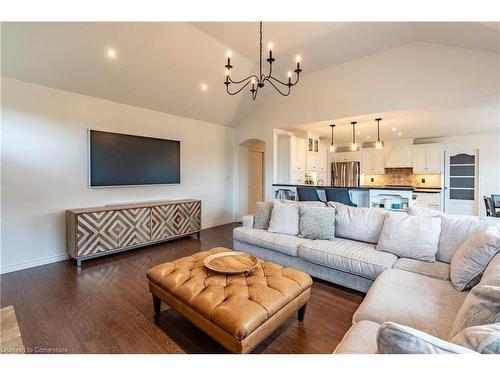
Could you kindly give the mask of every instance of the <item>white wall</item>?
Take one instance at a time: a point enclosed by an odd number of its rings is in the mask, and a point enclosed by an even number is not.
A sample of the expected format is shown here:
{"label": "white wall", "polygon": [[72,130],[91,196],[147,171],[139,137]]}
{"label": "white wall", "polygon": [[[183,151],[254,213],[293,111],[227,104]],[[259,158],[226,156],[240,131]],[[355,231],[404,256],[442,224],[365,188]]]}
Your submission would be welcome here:
{"label": "white wall", "polygon": [[[202,223],[204,228],[230,222],[234,220],[233,177],[234,129],[222,126],[45,87],[5,78],[2,78],[2,166],[1,175],[2,179],[1,268],[2,273],[59,260],[65,258],[65,209],[103,205],[108,203],[179,198],[196,198],[202,200]],[[143,187],[91,189],[87,187],[87,128],[179,140],[181,144],[181,184]]]}

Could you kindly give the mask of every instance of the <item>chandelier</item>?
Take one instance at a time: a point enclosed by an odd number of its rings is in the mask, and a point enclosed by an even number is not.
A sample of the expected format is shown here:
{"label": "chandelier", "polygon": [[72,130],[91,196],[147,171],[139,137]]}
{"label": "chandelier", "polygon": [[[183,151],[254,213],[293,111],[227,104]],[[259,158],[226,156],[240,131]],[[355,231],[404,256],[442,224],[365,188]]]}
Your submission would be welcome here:
{"label": "chandelier", "polygon": [[[272,43],[269,44],[269,56],[266,61],[269,63],[269,71],[267,75],[263,73],[262,40],[262,22],[260,22],[259,31],[260,29],[259,70],[259,75],[251,75],[248,77],[241,80],[233,80],[230,75],[230,71],[233,67],[231,64],[231,56],[230,52],[228,53],[225,74],[226,78],[224,84],[229,95],[235,95],[242,91],[246,87],[251,84],[250,92],[253,100],[255,100],[259,89],[265,86],[265,82],[269,82],[281,95],[286,96],[290,95],[291,88],[297,84],[299,80],[299,76],[301,71],[300,66],[300,56],[297,56],[296,61],[297,65],[295,70],[296,76],[295,80],[292,84],[292,72],[288,71],[288,82],[283,82],[272,75],[272,65],[275,60],[272,55]],[[237,91],[231,92],[229,88],[232,84],[236,85]]]}

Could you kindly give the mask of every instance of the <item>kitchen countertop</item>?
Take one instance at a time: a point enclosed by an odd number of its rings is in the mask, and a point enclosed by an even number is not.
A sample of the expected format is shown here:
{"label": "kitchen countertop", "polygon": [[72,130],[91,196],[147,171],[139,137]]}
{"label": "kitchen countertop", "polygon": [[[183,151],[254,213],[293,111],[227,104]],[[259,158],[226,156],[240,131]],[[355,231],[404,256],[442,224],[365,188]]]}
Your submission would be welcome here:
{"label": "kitchen countertop", "polygon": [[318,189],[331,188],[343,188],[361,190],[399,190],[412,191],[416,189],[416,188],[408,186],[381,186],[363,185],[355,187],[340,187],[328,185],[321,185],[299,184],[273,184],[273,186],[294,187],[313,187]]}

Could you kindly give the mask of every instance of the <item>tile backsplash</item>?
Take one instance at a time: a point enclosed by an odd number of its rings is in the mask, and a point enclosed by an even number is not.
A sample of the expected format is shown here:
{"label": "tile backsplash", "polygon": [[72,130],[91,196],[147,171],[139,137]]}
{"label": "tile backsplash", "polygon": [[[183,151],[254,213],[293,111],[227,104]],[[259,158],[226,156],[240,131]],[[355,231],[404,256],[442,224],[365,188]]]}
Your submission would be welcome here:
{"label": "tile backsplash", "polygon": [[[364,185],[372,185],[376,186],[381,185],[405,185],[417,187],[422,187],[437,188],[441,187],[441,174],[413,174],[413,168],[385,168],[385,175],[364,175]],[[421,182],[423,178],[426,182]]]}

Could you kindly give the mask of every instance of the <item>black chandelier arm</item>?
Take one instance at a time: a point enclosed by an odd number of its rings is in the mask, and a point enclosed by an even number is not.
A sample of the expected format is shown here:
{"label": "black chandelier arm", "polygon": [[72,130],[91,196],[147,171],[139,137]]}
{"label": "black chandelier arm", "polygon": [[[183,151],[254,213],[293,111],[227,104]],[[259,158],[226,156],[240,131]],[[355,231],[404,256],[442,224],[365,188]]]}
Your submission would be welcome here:
{"label": "black chandelier arm", "polygon": [[271,79],[285,86],[291,87],[296,85],[298,83],[299,79],[299,75],[297,73],[297,77],[295,82],[293,83],[286,83],[272,76],[269,76],[264,79],[270,82],[271,82]]}
{"label": "black chandelier arm", "polygon": [[[291,86],[287,85],[285,86],[288,86],[288,91],[287,93],[283,93],[272,81],[268,79],[267,81],[282,95],[284,96],[288,96],[290,94],[291,90]],[[272,78],[274,77],[269,77]]]}
{"label": "black chandelier arm", "polygon": [[259,82],[259,78],[255,75],[252,75],[238,81],[231,80],[233,79],[229,76],[227,76],[228,79],[230,83],[236,84],[240,84],[246,81],[250,81],[253,78],[255,78],[256,82]]}
{"label": "black chandelier arm", "polygon": [[241,87],[241,88],[236,91],[237,92],[231,93],[229,90],[229,84],[226,84],[226,90],[229,95],[235,95],[242,91],[245,87],[249,85],[251,81],[249,79],[246,84]]}

